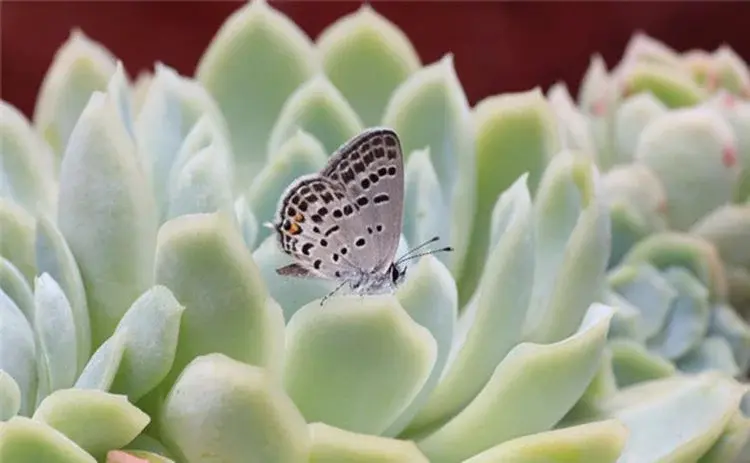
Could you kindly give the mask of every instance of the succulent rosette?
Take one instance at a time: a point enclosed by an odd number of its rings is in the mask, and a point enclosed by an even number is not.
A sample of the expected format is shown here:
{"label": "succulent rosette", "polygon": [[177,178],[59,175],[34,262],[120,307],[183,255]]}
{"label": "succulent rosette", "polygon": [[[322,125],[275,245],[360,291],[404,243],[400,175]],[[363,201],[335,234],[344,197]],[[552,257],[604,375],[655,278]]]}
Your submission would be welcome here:
{"label": "succulent rosette", "polygon": [[[4,462],[483,462],[582,461],[615,462],[683,461],[724,462],[740,457],[750,432],[744,384],[736,378],[749,357],[746,332],[727,301],[725,269],[747,265],[735,248],[742,238],[721,225],[738,227],[734,209],[710,217],[737,190],[724,162],[697,151],[726,147],[699,123],[693,132],[664,128],[674,143],[697,149],[684,171],[635,170],[618,183],[600,148],[613,127],[537,88],[523,92],[491,96],[470,107],[449,55],[424,65],[404,33],[368,5],[334,22],[314,41],[268,3],[256,0],[238,8],[224,23],[201,57],[195,76],[183,76],[162,62],[132,82],[117,59],[103,46],[76,30],[56,55],[40,91],[32,122],[8,103],[2,102],[0,194],[0,458]],[[283,278],[274,270],[290,261],[264,223],[272,218],[281,193],[297,176],[318,171],[337,147],[364,129],[378,124],[397,130],[405,153],[405,205],[401,252],[437,234],[457,251],[420,258],[395,294],[333,297],[319,305],[334,283]],[[717,184],[703,204],[682,198],[692,175]],[[694,358],[696,350],[713,359],[714,343],[729,351],[733,366]],[[680,254],[668,229],[700,241]],[[637,222],[637,235],[623,235],[618,211]],[[656,144],[645,157],[663,163],[670,146]],[[612,203],[613,183],[625,200],[619,210]],[[633,175],[643,175],[647,189],[633,188]],[[669,215],[658,212],[665,197]]]}

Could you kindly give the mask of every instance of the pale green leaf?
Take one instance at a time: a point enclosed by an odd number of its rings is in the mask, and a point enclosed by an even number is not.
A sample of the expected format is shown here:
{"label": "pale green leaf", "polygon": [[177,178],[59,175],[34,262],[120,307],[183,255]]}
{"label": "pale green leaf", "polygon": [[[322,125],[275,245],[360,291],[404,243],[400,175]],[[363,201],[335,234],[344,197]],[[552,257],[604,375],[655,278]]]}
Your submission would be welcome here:
{"label": "pale green leaf", "polygon": [[612,309],[600,304],[593,304],[576,333],[561,341],[550,344],[523,343],[515,346],[498,366],[487,384],[471,403],[440,429],[416,443],[431,462],[459,462],[507,440],[548,430],[564,416],[582,395],[597,371],[605,345]]}
{"label": "pale green leaf", "polygon": [[378,125],[382,118],[388,100],[395,89],[411,74],[420,68],[421,63],[417,52],[404,32],[388,19],[374,10],[370,4],[364,4],[354,12],[339,18],[324,29],[317,39],[317,45],[322,62],[323,69],[331,81],[341,92],[368,127]]}
{"label": "pale green leaf", "polygon": [[224,21],[198,63],[196,77],[214,97],[226,119],[235,156],[235,178],[238,185],[247,185],[265,162],[270,134],[284,104],[295,89],[314,75],[319,67],[311,40],[292,20],[268,4],[267,0],[252,0],[241,6]]}
{"label": "pale green leaf", "polygon": [[177,461],[202,461],[209,455],[216,461],[236,462],[247,461],[270,463],[302,463],[308,461],[309,437],[306,422],[293,403],[277,384],[277,380],[264,369],[234,360],[222,354],[213,353],[196,358],[186,366],[166,398],[161,415],[161,432],[164,442],[175,455]]}
{"label": "pale green leaf", "polygon": [[543,462],[556,463],[587,463],[591,462],[604,463],[616,463],[629,435],[628,429],[616,420],[606,420],[587,424],[524,436],[503,443],[464,461],[464,463],[539,463]]}
{"label": "pale green leaf", "polygon": [[309,463],[430,463],[413,442],[365,434],[359,434],[334,427],[320,422],[309,424],[311,442]]}
{"label": "pale green leaf", "polygon": [[17,203],[34,215],[38,213],[54,214],[56,209],[57,169],[57,160],[49,148],[38,136],[22,113],[5,101],[0,101],[0,197],[4,197]]}
{"label": "pale green leaf", "polygon": [[35,246],[37,273],[47,273],[57,282],[65,294],[71,308],[76,330],[77,373],[81,372],[89,359],[92,347],[91,342],[91,329],[85,290],[79,269],[74,257],[65,239],[55,223],[48,217],[40,216],[37,221]]}
{"label": "pale green leaf", "polygon": [[502,359],[518,341],[530,295],[534,269],[531,200],[527,186],[527,175],[523,175],[499,198],[493,212],[493,221],[497,242],[493,243],[487,266],[475,298],[461,315],[445,371],[428,401],[408,428],[407,434],[417,433],[456,414],[480,392]]}
{"label": "pale green leaf", "polygon": [[0,461],[18,463],[36,463],[43,462],[66,463],[97,463],[96,459],[69,439],[63,434],[49,426],[36,420],[20,416],[16,416],[6,423],[0,423]]}
{"label": "pale green leaf", "polygon": [[107,48],[87,37],[80,28],[74,28],[67,39],[57,50],[52,63],[48,69],[37,95],[33,118],[35,127],[56,154],[58,164],[64,155],[69,139],[78,120],[94,91],[106,91],[109,82],[116,69],[116,59]]}
{"label": "pale green leaf", "polygon": [[[21,392],[18,385],[12,376],[7,372],[1,369],[0,370],[0,423],[6,421],[17,415],[20,410],[21,404]],[[0,428],[3,427],[1,423]]]}
{"label": "pale green leaf", "polygon": [[218,213],[186,215],[166,222],[159,231],[155,270],[156,283],[170,288],[179,303],[184,306],[176,355],[170,375],[166,381],[169,385],[183,368],[196,356],[211,353],[222,353],[237,360],[260,366],[272,366],[280,360],[272,355],[272,347],[279,336],[283,336],[283,324],[279,327],[272,308],[267,305],[268,293],[258,269],[238,230],[232,226],[228,218]]}
{"label": "pale green leaf", "polygon": [[70,304],[58,283],[48,273],[44,273],[35,279],[34,295],[35,309],[33,320],[33,327],[36,336],[37,350],[37,368],[39,380],[37,395],[37,404],[42,401],[45,397],[56,390],[70,387],[75,383],[77,372],[77,335],[75,322]]}
{"label": "pale green leaf", "polygon": [[371,434],[381,434],[396,419],[423,388],[436,361],[437,343],[428,330],[411,319],[394,296],[340,296],[327,300],[323,309],[318,301],[311,302],[297,311],[287,325],[287,349],[283,376],[286,390],[308,422],[320,421],[350,431]]}
{"label": "pale green leaf", "polygon": [[119,448],[133,440],[146,426],[150,420],[149,416],[130,403],[125,396],[112,394],[96,390],[67,389],[54,392],[41,402],[34,414],[33,419],[46,424],[60,432],[96,458],[103,458],[109,450]]}
{"label": "pale green leaf", "polygon": [[283,106],[278,119],[270,135],[268,151],[269,158],[273,158],[286,142],[301,129],[313,136],[321,143],[327,153],[332,153],[348,140],[358,134],[364,127],[359,117],[336,87],[329,81],[325,75],[319,74],[301,86],[291,94]]}
{"label": "pale green leaf", "polygon": [[34,336],[31,325],[17,306],[4,292],[0,291],[0,370],[3,370],[13,378],[20,389],[21,398],[19,414],[26,416],[31,414],[36,403],[37,380],[36,359],[36,350]]}
{"label": "pale green leaf", "polygon": [[118,116],[111,96],[96,92],[91,98],[72,133],[61,168],[58,225],[79,267],[86,291],[92,332],[92,346],[97,347],[112,334],[117,323],[133,301],[151,285],[157,222],[154,200],[145,175],[135,154],[135,147]]}
{"label": "pale green leaf", "polygon": [[[732,199],[739,169],[734,161],[737,150],[736,138],[727,122],[712,110],[701,108],[693,108],[672,111],[652,121],[643,131],[636,149],[635,160],[644,164],[654,172],[665,188],[670,225],[679,230],[685,230],[710,211]],[[681,169],[674,169],[675,165],[679,165]]]}
{"label": "pale green leaf", "polygon": [[133,404],[161,382],[169,372],[172,366],[177,346],[181,319],[185,307],[179,304],[170,290],[166,287],[157,285],[151,288],[138,298],[128,310],[118,324],[115,332],[122,332],[125,346],[122,359],[110,389],[112,392],[125,394]]}

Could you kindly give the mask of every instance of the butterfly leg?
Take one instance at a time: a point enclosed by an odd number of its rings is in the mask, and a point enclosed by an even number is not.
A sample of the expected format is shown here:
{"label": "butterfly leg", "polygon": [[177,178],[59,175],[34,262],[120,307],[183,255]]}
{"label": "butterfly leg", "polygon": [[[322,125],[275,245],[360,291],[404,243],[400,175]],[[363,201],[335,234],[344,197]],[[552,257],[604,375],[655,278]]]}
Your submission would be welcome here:
{"label": "butterfly leg", "polygon": [[344,282],[340,283],[337,287],[322,298],[320,302],[320,306],[323,306],[326,300],[332,296],[342,288],[346,282],[345,280]]}

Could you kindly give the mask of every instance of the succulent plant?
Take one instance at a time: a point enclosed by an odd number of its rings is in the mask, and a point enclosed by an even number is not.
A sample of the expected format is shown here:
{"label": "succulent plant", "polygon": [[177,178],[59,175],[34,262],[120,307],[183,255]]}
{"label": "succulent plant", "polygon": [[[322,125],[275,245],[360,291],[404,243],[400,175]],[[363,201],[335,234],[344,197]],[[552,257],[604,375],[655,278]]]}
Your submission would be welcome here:
{"label": "succulent plant", "polygon": [[[745,265],[737,245],[747,233],[745,209],[719,209],[736,186],[714,161],[691,157],[689,174],[717,182],[709,199],[694,205],[681,199],[688,173],[632,168],[622,181],[602,150],[615,130],[608,120],[575,105],[565,91],[546,97],[540,89],[488,97],[471,108],[449,55],[425,66],[402,31],[368,5],[333,23],[314,43],[288,18],[261,0],[243,5],[226,20],[203,55],[194,77],[183,76],[162,62],[131,84],[122,64],[102,46],[76,30],[56,55],[42,86],[32,121],[2,101],[0,216],[0,460],[11,462],[314,462],[677,461],[725,462],[740,457],[750,434],[745,385],[719,364],[691,362],[688,354],[660,357],[643,347],[657,335],[711,352],[714,337],[730,349],[737,369],[747,365],[747,337],[726,299],[724,268]],[[332,283],[315,280],[292,281],[274,272],[288,259],[262,224],[272,216],[281,193],[296,176],[317,171],[339,144],[374,124],[397,130],[406,156],[404,223],[401,250],[438,233],[456,249],[456,253],[422,257],[393,295],[336,295],[320,306]],[[700,332],[686,332],[654,292],[660,283],[702,316],[713,313]],[[638,82],[657,82],[673,103],[701,91],[672,91],[648,68]],[[642,286],[626,292],[627,275],[649,272]],[[682,254],[669,247],[688,238],[702,244]],[[722,55],[728,75],[737,76],[736,60]],[[679,129],[672,142],[695,139]],[[582,93],[593,93],[591,72]],[[669,215],[658,212],[665,197]]]}

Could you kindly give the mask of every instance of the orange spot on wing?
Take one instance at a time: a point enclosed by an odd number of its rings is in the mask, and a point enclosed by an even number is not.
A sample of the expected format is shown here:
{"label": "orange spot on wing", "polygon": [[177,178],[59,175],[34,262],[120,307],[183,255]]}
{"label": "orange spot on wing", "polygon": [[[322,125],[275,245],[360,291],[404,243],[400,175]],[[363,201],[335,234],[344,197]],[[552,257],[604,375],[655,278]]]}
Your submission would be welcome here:
{"label": "orange spot on wing", "polygon": [[298,224],[296,223],[292,223],[290,228],[289,231],[290,234],[295,235],[299,234],[301,230]]}
{"label": "orange spot on wing", "polygon": [[302,214],[298,212],[294,217],[294,219],[296,222],[303,223],[305,219],[305,218]]}

